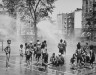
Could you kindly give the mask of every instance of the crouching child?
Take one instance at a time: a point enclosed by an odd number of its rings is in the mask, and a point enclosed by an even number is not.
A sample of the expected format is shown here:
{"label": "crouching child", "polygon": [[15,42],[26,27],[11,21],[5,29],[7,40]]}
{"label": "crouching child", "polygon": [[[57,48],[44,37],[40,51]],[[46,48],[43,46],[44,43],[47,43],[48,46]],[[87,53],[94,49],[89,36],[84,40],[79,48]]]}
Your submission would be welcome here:
{"label": "crouching child", "polygon": [[52,65],[52,66],[56,66],[56,58],[55,53],[53,53],[50,59],[50,61]]}

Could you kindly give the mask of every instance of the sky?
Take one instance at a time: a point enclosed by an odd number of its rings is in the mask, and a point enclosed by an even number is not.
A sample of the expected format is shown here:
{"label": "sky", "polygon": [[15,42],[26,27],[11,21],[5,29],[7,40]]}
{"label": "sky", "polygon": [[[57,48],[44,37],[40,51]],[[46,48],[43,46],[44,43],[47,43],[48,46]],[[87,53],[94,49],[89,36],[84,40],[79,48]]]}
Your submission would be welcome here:
{"label": "sky", "polygon": [[53,19],[56,19],[58,13],[65,13],[72,12],[77,8],[82,8],[82,0],[57,0],[55,3],[55,7],[54,11],[52,15]]}

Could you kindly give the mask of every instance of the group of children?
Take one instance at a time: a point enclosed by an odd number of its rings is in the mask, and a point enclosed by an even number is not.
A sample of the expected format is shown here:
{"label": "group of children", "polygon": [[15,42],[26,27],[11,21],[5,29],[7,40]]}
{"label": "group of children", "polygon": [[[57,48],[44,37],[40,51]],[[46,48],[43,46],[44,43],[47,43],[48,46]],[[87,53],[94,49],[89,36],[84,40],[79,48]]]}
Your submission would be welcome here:
{"label": "group of children", "polygon": [[50,61],[52,65],[53,66],[57,67],[58,66],[63,66],[65,62],[63,55],[60,53],[56,56],[55,53],[53,53],[50,59]]}
{"label": "group of children", "polygon": [[42,62],[41,60],[42,64],[42,66],[45,66],[46,68],[48,61],[48,56],[47,47],[46,40],[45,40],[41,43],[38,39],[36,44],[31,43],[33,42],[29,43],[25,43],[25,52],[24,54],[23,50],[24,49],[22,43],[20,46],[20,51],[19,49],[20,53],[20,63],[21,63],[24,55],[25,54],[26,62],[28,67],[30,67],[30,63],[32,63],[32,58],[36,60],[38,65],[39,62],[41,58]]}
{"label": "group of children", "polygon": [[87,64],[88,62],[93,69],[93,64],[95,60],[95,56],[93,48],[93,45],[88,45],[88,44],[87,42],[85,46],[81,46],[81,45],[80,41],[77,45],[77,47],[76,51],[73,55],[70,61],[72,63],[72,67],[73,69],[77,67],[76,66],[80,68],[81,66],[85,67],[86,66],[86,62]]}
{"label": "group of children", "polygon": [[[40,61],[42,62],[42,66],[46,67],[44,68],[46,69],[48,65],[52,64],[53,66],[57,66],[61,65],[61,67],[64,63],[64,57],[61,55],[64,54],[60,51],[58,52],[60,52],[56,57],[55,53],[53,53],[50,59],[50,62],[52,63],[48,63],[48,56],[49,58],[47,50],[47,44],[45,39],[42,43],[38,40],[37,40],[36,44],[31,43],[33,42],[27,43],[24,44],[26,45],[20,44],[20,50],[19,48],[20,56],[20,65],[22,63],[23,59],[24,56],[26,58],[25,61],[27,63],[27,67],[29,68],[32,62],[32,59],[36,60],[38,65]],[[4,50],[6,54],[6,67],[8,67],[8,64],[10,56],[11,48],[10,49],[10,44],[8,44],[8,45]],[[62,43],[61,41],[60,45]]]}

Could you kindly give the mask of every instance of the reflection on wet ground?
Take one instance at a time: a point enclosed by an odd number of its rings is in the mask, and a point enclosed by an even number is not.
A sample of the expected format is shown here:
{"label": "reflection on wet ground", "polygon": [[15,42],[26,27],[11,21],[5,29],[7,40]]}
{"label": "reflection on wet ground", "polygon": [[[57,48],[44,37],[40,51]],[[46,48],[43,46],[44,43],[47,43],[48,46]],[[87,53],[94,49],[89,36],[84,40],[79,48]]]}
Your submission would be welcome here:
{"label": "reflection on wet ground", "polygon": [[[5,63],[6,65],[6,61],[4,56],[0,56],[0,73],[2,73],[2,75],[10,75],[10,73],[14,74],[23,75],[32,75],[30,74],[39,75],[46,75],[47,74],[48,75],[52,73],[54,75],[58,75],[58,73],[64,73],[66,70],[66,66],[58,67],[59,68],[53,67],[48,68],[48,70],[46,71],[39,71],[36,65],[35,66],[33,63],[35,63],[35,61],[32,63],[33,65],[29,66],[31,67],[29,68],[26,67],[25,58],[22,63],[21,65],[20,62],[19,57],[15,57],[15,56],[10,58],[10,63],[8,64],[10,64],[9,68],[6,68]],[[58,72],[57,73],[57,71],[58,71]]]}
{"label": "reflection on wet ground", "polygon": [[10,64],[9,68],[6,68],[5,63],[6,65],[5,58],[4,56],[0,56],[0,74],[5,75],[81,75],[79,74],[84,75],[90,73],[88,74],[92,75],[96,74],[91,72],[96,72],[96,68],[90,69],[87,68],[87,69],[82,68],[84,69],[78,69],[78,71],[76,70],[68,70],[70,71],[66,70],[66,63],[65,65],[61,67],[56,67],[58,68],[54,67],[51,67],[46,70],[48,71],[42,71],[38,70],[37,66],[33,64],[37,62],[34,61],[30,67],[31,68],[27,68],[25,61],[25,58],[22,63],[21,65],[20,62],[19,57],[14,57],[16,56],[12,57],[11,57],[10,61],[9,65]]}

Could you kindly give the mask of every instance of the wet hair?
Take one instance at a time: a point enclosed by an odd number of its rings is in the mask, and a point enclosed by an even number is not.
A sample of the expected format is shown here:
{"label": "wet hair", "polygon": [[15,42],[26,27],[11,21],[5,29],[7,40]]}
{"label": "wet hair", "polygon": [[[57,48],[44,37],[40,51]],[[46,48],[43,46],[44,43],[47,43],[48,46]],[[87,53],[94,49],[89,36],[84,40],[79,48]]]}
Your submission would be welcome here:
{"label": "wet hair", "polygon": [[27,43],[25,43],[25,46],[27,46]]}
{"label": "wet hair", "polygon": [[80,42],[78,42],[77,47],[77,49],[80,49],[81,47]]}
{"label": "wet hair", "polygon": [[63,42],[62,38],[60,41],[61,42]]}
{"label": "wet hair", "polygon": [[21,43],[20,48],[23,48],[23,45]]}
{"label": "wet hair", "polygon": [[46,40],[44,40],[44,43],[46,43]]}

